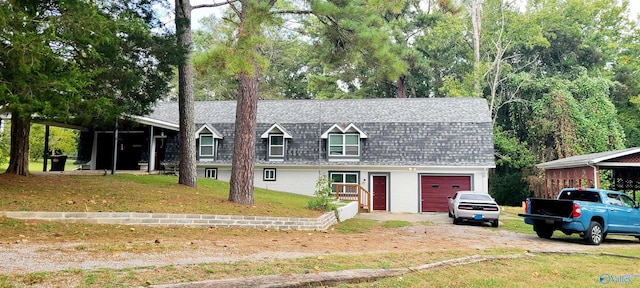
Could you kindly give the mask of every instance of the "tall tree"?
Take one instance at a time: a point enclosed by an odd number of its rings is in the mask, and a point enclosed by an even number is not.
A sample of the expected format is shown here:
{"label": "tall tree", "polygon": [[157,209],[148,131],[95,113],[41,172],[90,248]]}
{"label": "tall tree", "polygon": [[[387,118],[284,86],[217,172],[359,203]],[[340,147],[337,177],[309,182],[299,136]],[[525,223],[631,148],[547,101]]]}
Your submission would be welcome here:
{"label": "tall tree", "polygon": [[[287,24],[282,27],[265,27],[265,41],[261,48],[262,54],[270,63],[261,74],[259,89],[260,99],[308,99],[313,97],[308,87],[308,80],[307,75],[321,73],[320,61],[314,56],[312,44],[303,37],[303,27],[291,17],[282,16]],[[200,29],[194,31],[194,49],[193,60],[195,73],[194,78],[194,94],[196,101],[203,100],[235,100],[237,95],[237,77],[228,69],[224,68],[225,59],[228,55],[228,47],[229,39],[233,38],[235,27],[232,22],[223,20],[233,16],[227,9],[222,16],[212,15],[200,20]]]}
{"label": "tall tree", "polygon": [[237,76],[238,89],[232,169],[230,184],[229,200],[246,205],[253,205],[253,187],[256,133],[256,121],[257,103],[259,96],[259,80],[268,65],[268,58],[264,56],[265,28],[271,26],[281,27],[284,15],[313,15],[320,25],[314,26],[313,33],[308,36],[320,49],[320,56],[334,67],[348,66],[368,61],[376,64],[381,78],[395,79],[403,68],[389,48],[389,35],[379,28],[384,22],[381,18],[382,12],[397,6],[401,7],[403,1],[384,2],[363,0],[355,1],[312,1],[242,0],[228,4],[234,15],[227,20],[234,24],[235,30],[224,50],[227,57],[212,57],[214,65],[224,67]]}
{"label": "tall tree", "polygon": [[152,3],[146,0],[132,1],[121,3],[107,1],[98,3],[78,0],[18,1],[0,1],[0,84],[0,107],[12,113],[10,162],[7,172],[28,176],[28,162],[30,125],[33,117],[79,124],[95,124],[102,120],[112,124],[123,114],[141,115],[148,112],[151,104],[169,90],[167,84],[171,74],[168,51],[173,48],[166,35],[150,33],[162,22],[153,17]]}
{"label": "tall tree", "polygon": [[180,163],[179,168],[179,183],[188,186],[193,187],[197,187],[195,134],[193,78],[193,69],[191,61],[191,56],[193,51],[192,42],[191,16],[193,9],[208,8],[213,8],[225,5],[231,5],[239,0],[228,0],[224,3],[219,3],[196,5],[192,6],[189,0],[175,0],[175,20],[178,51],[178,95],[180,138],[179,145],[180,153],[179,159]]}
{"label": "tall tree", "polygon": [[176,32],[178,44],[178,54],[182,56],[178,64],[178,89],[179,123],[179,137],[180,135],[179,147],[180,151],[179,156],[179,184],[195,187],[197,186],[196,164],[195,127],[194,118],[195,114],[193,90],[193,70],[190,58],[192,51],[191,19],[192,7],[189,0],[175,0],[175,16]]}

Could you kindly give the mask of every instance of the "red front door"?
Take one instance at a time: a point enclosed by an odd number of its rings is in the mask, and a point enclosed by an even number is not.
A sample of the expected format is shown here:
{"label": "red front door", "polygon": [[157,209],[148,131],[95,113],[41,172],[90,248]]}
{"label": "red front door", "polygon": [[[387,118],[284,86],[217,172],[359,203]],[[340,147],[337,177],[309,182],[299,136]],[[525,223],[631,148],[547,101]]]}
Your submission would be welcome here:
{"label": "red front door", "polygon": [[373,210],[387,210],[386,187],[387,189],[386,176],[372,176],[373,191]]}

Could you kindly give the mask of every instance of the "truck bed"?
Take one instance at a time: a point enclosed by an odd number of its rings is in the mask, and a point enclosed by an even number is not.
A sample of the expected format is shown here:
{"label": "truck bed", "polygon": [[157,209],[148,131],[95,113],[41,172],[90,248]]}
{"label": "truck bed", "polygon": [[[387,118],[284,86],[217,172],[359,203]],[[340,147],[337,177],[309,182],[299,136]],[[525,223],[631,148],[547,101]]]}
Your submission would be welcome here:
{"label": "truck bed", "polygon": [[573,210],[573,200],[561,200],[549,199],[531,198],[530,201],[530,214],[535,215],[539,215],[561,217],[568,218],[572,216]]}

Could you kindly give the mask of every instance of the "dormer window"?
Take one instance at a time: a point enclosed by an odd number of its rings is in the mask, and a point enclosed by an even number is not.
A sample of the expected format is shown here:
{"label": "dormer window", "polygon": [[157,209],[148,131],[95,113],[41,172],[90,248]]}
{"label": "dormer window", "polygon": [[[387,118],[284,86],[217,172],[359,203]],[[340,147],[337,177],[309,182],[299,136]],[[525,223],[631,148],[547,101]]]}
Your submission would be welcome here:
{"label": "dormer window", "polygon": [[198,158],[202,161],[211,160],[215,159],[217,150],[217,145],[219,140],[223,138],[221,134],[214,128],[208,124],[203,124],[196,132],[197,146]]}
{"label": "dormer window", "polygon": [[349,161],[358,160],[361,154],[361,139],[367,138],[366,134],[353,124],[349,124],[346,128],[343,128],[337,124],[335,124],[323,133],[321,137],[323,139],[327,139],[327,154],[329,159],[340,160],[340,159]]}
{"label": "dormer window", "polygon": [[287,139],[291,139],[292,137],[282,126],[277,123],[275,123],[261,135],[261,138],[267,140],[267,156],[270,161],[284,161],[286,154],[286,149]]}
{"label": "dormer window", "polygon": [[329,156],[360,156],[360,138],[358,134],[329,134],[328,142],[329,148]]}
{"label": "dormer window", "polygon": [[215,142],[212,134],[202,134],[200,135],[199,144],[200,142],[199,149],[199,155],[203,157],[215,157],[215,148],[214,144]]}
{"label": "dormer window", "polygon": [[284,157],[284,135],[282,134],[273,134],[269,135],[269,157]]}

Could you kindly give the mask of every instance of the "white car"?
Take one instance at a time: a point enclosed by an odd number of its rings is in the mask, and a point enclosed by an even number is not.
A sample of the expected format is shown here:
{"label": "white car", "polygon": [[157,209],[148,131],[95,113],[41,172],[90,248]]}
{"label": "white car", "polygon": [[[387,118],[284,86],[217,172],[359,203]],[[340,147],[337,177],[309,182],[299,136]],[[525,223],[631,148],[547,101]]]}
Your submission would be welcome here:
{"label": "white car", "polygon": [[499,221],[500,210],[499,206],[489,194],[475,191],[459,191],[452,197],[448,196],[448,205],[449,217],[453,218],[453,224],[459,224],[463,221],[485,222],[489,222],[492,227],[498,227]]}

